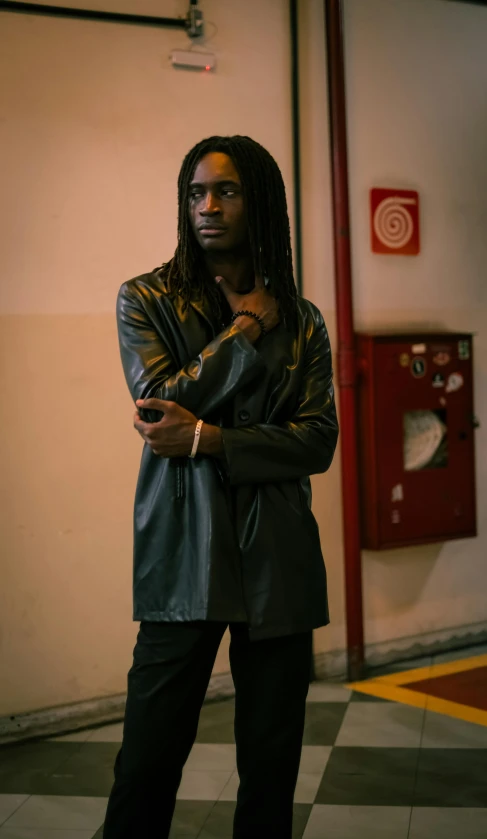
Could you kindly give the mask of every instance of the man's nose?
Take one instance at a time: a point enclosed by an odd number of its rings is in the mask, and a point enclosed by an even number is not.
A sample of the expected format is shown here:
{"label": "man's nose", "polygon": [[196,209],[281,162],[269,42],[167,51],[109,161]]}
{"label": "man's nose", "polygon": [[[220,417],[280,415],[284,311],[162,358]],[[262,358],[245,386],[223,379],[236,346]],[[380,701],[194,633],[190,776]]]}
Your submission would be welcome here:
{"label": "man's nose", "polygon": [[218,202],[215,196],[210,192],[209,192],[206,197],[204,205],[200,211],[202,215],[212,215],[216,213],[220,212],[220,207]]}

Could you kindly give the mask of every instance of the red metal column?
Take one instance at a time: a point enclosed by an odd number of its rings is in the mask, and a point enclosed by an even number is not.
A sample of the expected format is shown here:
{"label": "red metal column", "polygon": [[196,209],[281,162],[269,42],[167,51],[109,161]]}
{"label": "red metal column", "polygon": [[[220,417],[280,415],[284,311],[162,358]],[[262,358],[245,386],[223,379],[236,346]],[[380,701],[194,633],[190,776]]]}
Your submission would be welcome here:
{"label": "red metal column", "polygon": [[357,438],[357,369],[354,330],[351,268],[346,120],[346,106],[343,45],[343,0],[325,0],[325,14],[328,75],[330,136],[332,161],[332,182],[337,329],[338,337],[338,378],[340,417],[343,517],[348,667],[348,679],[355,680],[362,678],[364,664],[363,618]]}

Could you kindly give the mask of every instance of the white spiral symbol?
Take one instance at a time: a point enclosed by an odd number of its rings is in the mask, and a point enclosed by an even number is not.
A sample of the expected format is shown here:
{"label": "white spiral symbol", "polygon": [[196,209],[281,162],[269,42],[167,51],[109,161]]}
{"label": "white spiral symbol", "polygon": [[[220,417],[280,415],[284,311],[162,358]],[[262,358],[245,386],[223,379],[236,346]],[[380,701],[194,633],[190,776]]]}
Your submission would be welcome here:
{"label": "white spiral symbol", "polygon": [[384,246],[394,249],[399,249],[405,246],[410,240],[413,234],[414,229],[413,220],[409,212],[404,205],[416,204],[416,199],[412,198],[405,198],[397,196],[392,196],[381,201],[374,212],[373,223],[374,230],[378,238]]}

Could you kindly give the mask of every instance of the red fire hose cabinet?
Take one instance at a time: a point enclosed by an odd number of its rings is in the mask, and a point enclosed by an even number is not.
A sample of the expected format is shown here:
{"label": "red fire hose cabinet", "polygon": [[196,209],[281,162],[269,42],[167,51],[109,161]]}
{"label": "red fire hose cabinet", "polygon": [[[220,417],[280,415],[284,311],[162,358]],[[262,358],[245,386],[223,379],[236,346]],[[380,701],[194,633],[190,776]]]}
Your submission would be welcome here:
{"label": "red fire hose cabinet", "polygon": [[360,377],[359,384],[359,439],[362,548],[376,550],[476,536],[476,509],[474,451],[473,360],[472,335],[464,333],[392,334],[367,333],[357,335]]}

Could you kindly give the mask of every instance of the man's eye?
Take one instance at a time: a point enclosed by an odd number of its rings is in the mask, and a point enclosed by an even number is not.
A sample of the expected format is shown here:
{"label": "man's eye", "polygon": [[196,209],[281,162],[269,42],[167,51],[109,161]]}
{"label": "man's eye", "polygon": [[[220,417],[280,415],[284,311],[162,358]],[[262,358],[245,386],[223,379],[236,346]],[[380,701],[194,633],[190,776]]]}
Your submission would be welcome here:
{"label": "man's eye", "polygon": [[236,191],[232,189],[224,189],[223,192],[224,195],[228,196],[232,196],[236,194]]}
{"label": "man's eye", "polygon": [[202,191],[192,191],[190,195],[191,198],[198,198],[202,196],[203,195]]}

